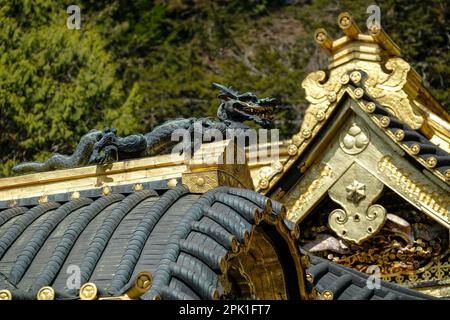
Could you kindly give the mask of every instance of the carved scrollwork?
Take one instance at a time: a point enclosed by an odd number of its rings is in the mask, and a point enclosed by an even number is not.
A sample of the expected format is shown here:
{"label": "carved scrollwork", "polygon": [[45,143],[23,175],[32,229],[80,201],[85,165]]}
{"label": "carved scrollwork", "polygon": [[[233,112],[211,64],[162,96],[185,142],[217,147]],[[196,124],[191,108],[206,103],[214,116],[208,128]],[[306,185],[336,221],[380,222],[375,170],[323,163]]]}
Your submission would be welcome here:
{"label": "carved scrollwork", "polygon": [[[305,120],[302,126],[301,131],[306,128],[311,129],[318,122],[315,118],[317,113],[326,111],[342,94],[346,84],[351,81],[358,86],[363,85],[366,92],[373,98],[388,109],[392,111],[396,116],[414,129],[420,128],[424,121],[423,116],[416,111],[420,109],[414,100],[414,95],[406,93],[405,88],[411,68],[409,64],[401,58],[394,57],[386,61],[383,68],[381,64],[362,61],[356,61],[343,65],[331,70],[328,79],[325,71],[317,71],[308,75],[302,83],[302,86],[306,93],[306,98],[310,103],[305,115]],[[367,75],[366,79],[361,79],[361,72]]]}
{"label": "carved scrollwork", "polygon": [[348,214],[343,210],[341,209],[337,209],[333,211],[332,212],[329,216],[329,220],[331,224],[337,223],[336,224],[344,225],[348,220]]}

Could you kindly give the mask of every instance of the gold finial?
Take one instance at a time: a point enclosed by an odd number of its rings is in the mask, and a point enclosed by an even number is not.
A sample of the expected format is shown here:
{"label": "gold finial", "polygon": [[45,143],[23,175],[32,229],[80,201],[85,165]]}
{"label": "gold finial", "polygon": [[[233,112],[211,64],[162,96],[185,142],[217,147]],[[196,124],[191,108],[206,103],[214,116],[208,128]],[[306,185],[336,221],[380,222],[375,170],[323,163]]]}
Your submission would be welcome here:
{"label": "gold finial", "polygon": [[12,295],[10,291],[6,289],[2,289],[4,290],[0,290],[0,300],[12,300]]}
{"label": "gold finial", "polygon": [[339,26],[348,37],[352,39],[356,39],[357,38],[360,31],[358,27],[351,17],[349,13],[345,12],[342,12],[338,17],[337,21]]}
{"label": "gold finial", "polygon": [[105,186],[104,188],[103,186],[102,193],[105,197],[106,196],[110,194],[111,192],[112,194],[112,190],[111,187],[107,186]]}
{"label": "gold finial", "polygon": [[132,189],[133,189],[134,192],[142,191],[144,189],[142,184],[140,183],[138,183],[134,185]]}
{"label": "gold finial", "polygon": [[172,189],[176,187],[178,183],[177,179],[170,179],[167,183],[168,188]]}
{"label": "gold finial", "polygon": [[39,204],[43,204],[48,202],[48,198],[47,195],[43,195],[39,198],[38,202]]}
{"label": "gold finial", "polygon": [[80,288],[80,299],[83,300],[93,300],[97,299],[98,291],[98,290],[95,284],[90,282],[86,283]]}
{"label": "gold finial", "polygon": [[322,297],[325,300],[333,300],[333,293],[329,290],[325,290],[324,292],[323,290]]}
{"label": "gold finial", "polygon": [[331,54],[332,50],[333,43],[333,39],[329,36],[325,29],[321,28],[320,28],[315,31],[315,36],[314,34],[315,40],[328,54]]}
{"label": "gold finial", "polygon": [[127,291],[126,295],[131,299],[136,299],[149,290],[152,284],[152,276],[150,272],[144,271],[140,271],[142,272],[139,272],[134,282],[134,285]]}
{"label": "gold finial", "polygon": [[37,294],[37,300],[54,300],[55,298],[55,292],[53,288],[49,286],[45,286],[40,289]]}
{"label": "gold finial", "polygon": [[79,199],[80,197],[80,193],[77,191],[76,191],[72,193],[70,197],[72,199]]}

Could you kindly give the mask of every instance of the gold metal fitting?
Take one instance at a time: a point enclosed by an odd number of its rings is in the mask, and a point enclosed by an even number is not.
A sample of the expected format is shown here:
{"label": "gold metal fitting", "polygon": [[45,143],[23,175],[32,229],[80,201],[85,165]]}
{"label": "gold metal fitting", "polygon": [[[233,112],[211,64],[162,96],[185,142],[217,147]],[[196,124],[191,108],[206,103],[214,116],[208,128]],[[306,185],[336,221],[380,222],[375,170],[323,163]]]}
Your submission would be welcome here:
{"label": "gold metal fitting", "polygon": [[426,162],[428,167],[430,168],[434,168],[437,164],[437,160],[436,157],[432,156],[428,158],[427,158]]}
{"label": "gold metal fitting", "polygon": [[354,91],[355,98],[359,99],[363,97],[364,93],[364,90],[361,88],[356,88]]}
{"label": "gold metal fitting", "polygon": [[370,102],[366,104],[365,107],[366,111],[370,113],[373,113],[376,109],[376,104],[374,102]]}
{"label": "gold metal fitting", "polygon": [[310,138],[312,134],[310,129],[304,129],[302,132],[302,136],[306,139],[309,139]]}
{"label": "gold metal fitting", "polygon": [[350,78],[348,74],[343,74],[340,79],[340,83],[343,85],[348,84],[350,80]]}
{"label": "gold metal fitting", "polygon": [[103,186],[102,193],[105,197],[106,196],[112,193],[112,191],[111,187],[107,186],[105,186],[104,188]]}
{"label": "gold metal fitting", "polygon": [[333,91],[332,91],[328,93],[327,98],[330,103],[335,102],[337,100],[337,96],[335,92]]}
{"label": "gold metal fitting", "polygon": [[325,118],[325,112],[320,110],[316,113],[316,120],[319,121],[319,122],[324,120]]}
{"label": "gold metal fitting", "polygon": [[362,78],[362,76],[360,72],[355,70],[356,71],[351,72],[350,76],[349,76],[351,81],[355,84],[361,83],[360,82]]}
{"label": "gold metal fitting", "polygon": [[178,183],[177,179],[171,179],[167,182],[167,186],[171,189],[175,188],[176,187]]}
{"label": "gold metal fitting", "polygon": [[389,126],[390,122],[390,118],[386,116],[382,116],[384,117],[381,117],[379,122],[380,122],[381,127],[385,128]]}
{"label": "gold metal fitting", "polygon": [[312,284],[314,282],[314,278],[312,274],[311,273],[307,273],[306,276],[306,280],[310,283]]}
{"label": "gold metal fitting", "polygon": [[353,20],[349,13],[345,12],[342,12],[338,17],[337,22],[339,26],[346,35],[350,38],[355,39],[357,38],[360,31],[357,25],[356,24]]}
{"label": "gold metal fitting", "polygon": [[278,173],[282,172],[284,167],[283,168],[283,164],[281,162],[277,161],[278,162],[274,162],[272,165],[273,170]]}
{"label": "gold metal fitting", "polygon": [[446,181],[450,181],[450,169],[447,169],[444,174],[445,178]]}
{"label": "gold metal fitting", "polygon": [[325,300],[333,300],[333,294],[330,290],[326,290],[322,292],[322,298]]}
{"label": "gold metal fitting", "polygon": [[411,153],[413,153],[415,155],[419,154],[421,149],[419,144],[413,144],[410,148]]}
{"label": "gold metal fitting", "polygon": [[81,300],[96,300],[98,295],[98,290],[95,284],[91,282],[89,282],[84,284],[81,286],[79,295]]}
{"label": "gold metal fitting", "polygon": [[2,289],[4,290],[0,290],[0,300],[12,300],[12,295],[10,291],[6,289]]}
{"label": "gold metal fitting", "polygon": [[134,285],[126,292],[127,296],[131,299],[136,299],[142,295],[149,290],[152,284],[152,277],[151,273],[146,271],[141,271],[143,272],[139,272],[134,282]]}
{"label": "gold metal fitting", "polygon": [[53,288],[49,286],[45,286],[40,289],[37,294],[37,300],[54,300],[55,298],[55,292]]}
{"label": "gold metal fitting", "polygon": [[70,197],[72,199],[79,199],[80,197],[80,193],[77,191],[76,191],[72,193]]}
{"label": "gold metal fitting", "polygon": [[399,129],[397,130],[396,130],[394,134],[395,138],[397,141],[401,141],[405,138],[405,134],[403,130]]}
{"label": "gold metal fitting", "polygon": [[138,183],[132,186],[134,187],[132,188],[134,192],[142,191],[144,188],[142,184],[140,183]]}
{"label": "gold metal fitting", "polygon": [[268,179],[264,178],[262,179],[260,179],[258,184],[261,189],[265,189],[269,186],[269,182]]}
{"label": "gold metal fitting", "polygon": [[292,141],[297,147],[300,145],[303,140],[303,139],[299,134],[298,136],[297,134],[293,136]]}
{"label": "gold metal fitting", "polygon": [[203,177],[198,177],[200,178],[197,178],[195,182],[197,186],[203,186],[205,183],[205,181]]}
{"label": "gold metal fitting", "polygon": [[331,54],[332,50],[333,43],[333,39],[329,36],[325,29],[321,28],[320,28],[316,30],[314,36],[316,42],[329,54]]}
{"label": "gold metal fitting", "polygon": [[292,156],[296,155],[298,151],[298,150],[297,146],[293,145],[289,145],[287,150],[289,155]]}
{"label": "gold metal fitting", "polygon": [[43,195],[39,198],[38,202],[39,204],[43,204],[48,202],[48,197],[47,195]]}

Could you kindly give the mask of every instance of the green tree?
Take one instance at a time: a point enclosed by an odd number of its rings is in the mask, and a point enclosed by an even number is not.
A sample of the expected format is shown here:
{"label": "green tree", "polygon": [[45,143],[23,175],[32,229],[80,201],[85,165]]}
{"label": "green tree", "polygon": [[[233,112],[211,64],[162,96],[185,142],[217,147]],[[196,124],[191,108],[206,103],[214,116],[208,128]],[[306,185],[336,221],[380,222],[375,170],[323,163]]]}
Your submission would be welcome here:
{"label": "green tree", "polygon": [[[19,161],[37,159],[41,160],[51,152],[70,153],[81,135],[95,127],[100,127],[113,123],[119,116],[116,111],[125,108],[132,111],[134,101],[139,101],[134,88],[127,97],[117,74],[117,67],[110,52],[105,49],[106,45],[100,34],[88,25],[81,30],[69,30],[66,26],[65,6],[55,7],[53,1],[30,2],[2,1],[0,12],[0,145],[0,173],[8,176],[11,166]],[[123,126],[133,122],[124,117]]]}

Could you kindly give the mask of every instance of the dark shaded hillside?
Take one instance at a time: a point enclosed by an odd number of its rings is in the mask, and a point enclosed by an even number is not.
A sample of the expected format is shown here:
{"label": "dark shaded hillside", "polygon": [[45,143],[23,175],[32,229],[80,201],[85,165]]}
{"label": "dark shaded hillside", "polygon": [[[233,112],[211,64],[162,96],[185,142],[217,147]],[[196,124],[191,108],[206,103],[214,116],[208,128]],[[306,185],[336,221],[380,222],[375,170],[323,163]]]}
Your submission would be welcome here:
{"label": "dark shaded hillside", "polygon": [[[306,104],[300,84],[306,73],[326,66],[326,58],[316,46],[312,38],[315,28],[325,27],[333,37],[341,36],[335,21],[340,12],[349,11],[365,31],[366,9],[372,2],[357,0],[350,1],[264,0],[219,0],[125,1],[80,0],[82,23],[82,30],[67,30],[66,25],[66,8],[72,1],[30,1],[0,0],[0,175],[8,175],[13,164],[24,160],[41,159],[50,151],[63,153],[70,152],[82,134],[95,127],[116,126],[121,134],[150,131],[158,123],[174,117],[214,115],[218,104],[211,82],[230,84],[242,91],[252,90],[259,96],[274,96],[290,108],[279,116],[278,124],[284,136],[289,136],[299,127]],[[388,0],[379,4],[382,11],[382,25],[402,50],[404,57],[414,65],[436,97],[448,110],[450,106],[450,50],[449,1],[416,1]]]}

